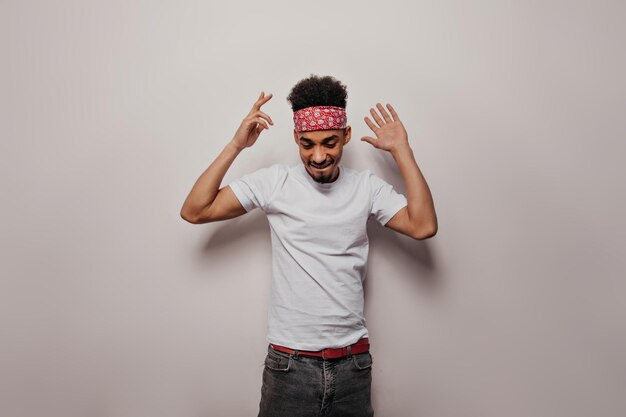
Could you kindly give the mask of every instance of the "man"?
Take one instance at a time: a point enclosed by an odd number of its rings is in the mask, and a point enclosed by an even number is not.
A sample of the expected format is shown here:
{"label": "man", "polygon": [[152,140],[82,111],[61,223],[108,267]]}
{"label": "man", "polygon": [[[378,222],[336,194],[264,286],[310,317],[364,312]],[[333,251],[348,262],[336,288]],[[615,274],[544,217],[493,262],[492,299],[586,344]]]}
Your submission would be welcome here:
{"label": "man", "polygon": [[363,311],[363,289],[369,245],[366,229],[367,220],[372,217],[388,228],[420,240],[434,236],[437,231],[437,220],[429,188],[415,161],[406,131],[392,106],[377,104],[378,113],[370,108],[373,121],[365,117],[365,122],[377,137],[360,138],[378,149],[390,152],[396,162],[405,182],[408,198],[396,192],[392,186],[369,171],[356,171],[340,164],[343,148],[351,139],[351,130],[346,118],[347,88],[331,76],[312,76],[296,83],[287,99],[294,110],[294,140],[298,147],[302,163],[290,167],[278,164],[255,171],[219,188],[224,175],[238,154],[255,143],[262,131],[274,123],[260,107],[273,97],[262,92],[230,142],[196,182],[181,210],[181,217],[192,223],[203,223],[233,218],[259,207],[265,212],[270,223],[273,261],[273,270],[267,336],[269,344],[265,362],[259,416],[285,417],[314,416],[373,416],[370,397],[372,357],[369,351],[369,338]]}

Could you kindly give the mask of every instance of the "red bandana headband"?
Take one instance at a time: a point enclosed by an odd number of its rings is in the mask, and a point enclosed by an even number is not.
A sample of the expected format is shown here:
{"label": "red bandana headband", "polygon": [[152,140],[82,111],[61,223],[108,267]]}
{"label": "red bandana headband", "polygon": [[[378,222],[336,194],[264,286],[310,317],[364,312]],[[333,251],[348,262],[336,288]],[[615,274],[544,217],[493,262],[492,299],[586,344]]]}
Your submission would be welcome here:
{"label": "red bandana headband", "polygon": [[333,106],[312,106],[295,111],[293,117],[295,128],[298,132],[319,130],[342,129],[347,126],[346,112],[345,108]]}

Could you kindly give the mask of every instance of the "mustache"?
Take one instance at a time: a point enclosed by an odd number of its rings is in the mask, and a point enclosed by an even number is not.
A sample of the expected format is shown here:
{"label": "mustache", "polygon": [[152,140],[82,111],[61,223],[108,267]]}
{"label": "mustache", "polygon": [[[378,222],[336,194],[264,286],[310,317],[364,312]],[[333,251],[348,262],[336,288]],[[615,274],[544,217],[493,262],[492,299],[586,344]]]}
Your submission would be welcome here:
{"label": "mustache", "polygon": [[314,163],[310,163],[311,166],[318,168],[322,168],[327,166],[333,163],[331,162],[333,161],[328,161],[323,164],[319,165]]}

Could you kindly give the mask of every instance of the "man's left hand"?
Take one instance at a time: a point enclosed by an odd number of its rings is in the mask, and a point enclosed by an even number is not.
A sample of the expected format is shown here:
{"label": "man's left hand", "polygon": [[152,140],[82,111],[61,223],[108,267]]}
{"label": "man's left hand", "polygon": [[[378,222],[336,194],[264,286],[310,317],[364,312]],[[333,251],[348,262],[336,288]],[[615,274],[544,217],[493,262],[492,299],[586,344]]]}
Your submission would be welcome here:
{"label": "man's left hand", "polygon": [[363,119],[377,137],[375,138],[367,136],[361,138],[361,140],[369,143],[376,148],[391,152],[397,151],[404,147],[409,146],[408,135],[404,127],[397,114],[391,105],[387,104],[390,114],[385,109],[379,102],[376,106],[382,117],[371,107],[370,112],[376,123],[372,122],[367,116]]}

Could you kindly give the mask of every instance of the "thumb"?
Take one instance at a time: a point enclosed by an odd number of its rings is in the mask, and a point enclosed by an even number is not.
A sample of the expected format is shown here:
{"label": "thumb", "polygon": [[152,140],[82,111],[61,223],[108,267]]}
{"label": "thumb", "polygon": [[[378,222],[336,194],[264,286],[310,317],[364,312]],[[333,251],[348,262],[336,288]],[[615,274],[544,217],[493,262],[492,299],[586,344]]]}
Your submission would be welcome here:
{"label": "thumb", "polygon": [[368,142],[370,144],[375,147],[377,147],[376,145],[376,141],[375,139],[371,137],[365,136],[366,137],[362,137],[361,140],[362,141]]}

